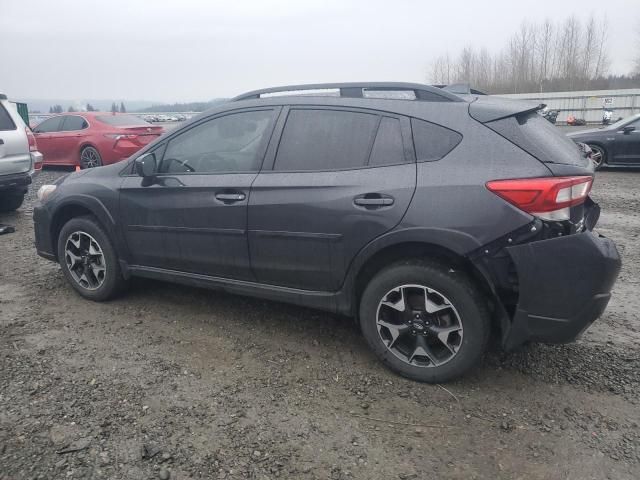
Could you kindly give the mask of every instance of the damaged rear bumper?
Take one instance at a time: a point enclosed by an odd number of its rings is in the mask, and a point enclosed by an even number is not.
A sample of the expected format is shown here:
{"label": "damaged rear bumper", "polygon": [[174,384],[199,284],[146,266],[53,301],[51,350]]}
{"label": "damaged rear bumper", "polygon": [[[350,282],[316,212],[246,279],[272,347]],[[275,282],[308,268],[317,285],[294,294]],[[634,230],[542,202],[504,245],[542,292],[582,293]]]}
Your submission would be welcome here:
{"label": "damaged rear bumper", "polygon": [[[611,297],[611,291],[621,268],[621,260],[615,245],[612,241],[589,230],[580,233],[544,239],[537,239],[514,242],[501,248],[503,255],[501,263],[495,260],[494,251],[481,260],[500,302],[502,337],[503,348],[510,350],[530,341],[549,343],[565,343],[573,341],[603,313]],[[506,266],[507,262],[514,271],[516,279],[507,282]],[[475,263],[479,266],[477,257]]]}
{"label": "damaged rear bumper", "polygon": [[505,349],[513,348],[527,341],[554,343],[566,343],[574,340],[604,312],[611,296],[611,291],[621,268],[621,260],[615,245],[611,240],[588,230],[582,233],[528,243],[506,248],[515,265],[519,283],[519,299],[508,333],[503,337]]}

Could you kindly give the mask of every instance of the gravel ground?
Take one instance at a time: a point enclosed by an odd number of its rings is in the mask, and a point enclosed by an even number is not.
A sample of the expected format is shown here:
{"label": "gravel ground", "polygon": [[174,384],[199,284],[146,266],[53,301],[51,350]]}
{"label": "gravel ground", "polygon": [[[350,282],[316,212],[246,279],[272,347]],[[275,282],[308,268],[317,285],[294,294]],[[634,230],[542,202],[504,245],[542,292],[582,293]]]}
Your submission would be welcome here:
{"label": "gravel ground", "polygon": [[[134,281],[128,294],[116,300],[98,305],[79,298],[65,282],[58,266],[36,256],[33,246],[32,197],[16,214],[0,215],[0,222],[16,225],[16,233],[0,236],[0,479],[184,479],[235,478],[358,479],[484,478],[569,479],[640,479],[640,274],[640,171],[609,171],[598,174],[593,195],[604,209],[598,230],[616,240],[625,263],[607,313],[575,344],[560,346],[537,345],[507,356],[495,350],[468,377],[444,386],[416,384],[385,370],[367,349],[363,337],[350,321],[327,314],[280,304],[149,281]],[[64,172],[46,170],[36,182],[44,183]]]}

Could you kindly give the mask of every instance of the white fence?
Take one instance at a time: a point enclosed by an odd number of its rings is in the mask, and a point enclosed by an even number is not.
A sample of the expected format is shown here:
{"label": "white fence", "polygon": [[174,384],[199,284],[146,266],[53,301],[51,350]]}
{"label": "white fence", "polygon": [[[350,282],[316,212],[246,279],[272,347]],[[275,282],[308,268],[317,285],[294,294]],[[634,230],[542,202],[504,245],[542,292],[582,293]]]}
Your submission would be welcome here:
{"label": "white fence", "polygon": [[511,94],[499,95],[503,97],[534,101],[546,104],[549,109],[559,110],[558,122],[565,122],[569,115],[584,119],[589,123],[600,123],[605,107],[613,111],[612,120],[622,117],[626,117],[640,112],[640,88],[636,89],[604,90],[565,92]]}

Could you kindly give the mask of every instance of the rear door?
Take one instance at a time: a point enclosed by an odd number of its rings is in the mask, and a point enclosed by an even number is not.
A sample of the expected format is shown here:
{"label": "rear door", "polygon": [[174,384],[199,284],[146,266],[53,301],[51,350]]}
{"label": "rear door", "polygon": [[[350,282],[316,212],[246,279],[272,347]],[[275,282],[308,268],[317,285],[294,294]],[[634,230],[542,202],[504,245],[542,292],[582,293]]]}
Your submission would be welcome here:
{"label": "rear door", "polygon": [[56,141],[56,137],[62,128],[62,124],[64,120],[64,116],[56,116],[45,120],[36,126],[33,131],[37,141],[38,149],[43,155],[44,164],[53,164],[60,163],[60,156],[61,154]]}
{"label": "rear door", "polygon": [[253,183],[249,205],[249,244],[252,269],[259,282],[316,291],[336,291],[341,287],[348,265],[359,250],[372,240],[397,225],[406,211],[415,189],[416,171],[408,119],[374,111],[316,107],[296,107],[282,115],[281,136],[277,150],[268,155],[264,168]]}

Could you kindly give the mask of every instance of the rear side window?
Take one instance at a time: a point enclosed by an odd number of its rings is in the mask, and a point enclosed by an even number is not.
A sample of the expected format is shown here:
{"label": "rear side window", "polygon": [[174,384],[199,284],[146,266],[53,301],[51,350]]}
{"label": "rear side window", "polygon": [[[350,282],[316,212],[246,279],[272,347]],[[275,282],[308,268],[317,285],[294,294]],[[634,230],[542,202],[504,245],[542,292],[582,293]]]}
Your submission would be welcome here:
{"label": "rear side window", "polygon": [[390,165],[402,163],[406,161],[404,154],[400,122],[397,118],[383,117],[381,121],[371,154],[369,162],[370,166]]}
{"label": "rear side window", "polygon": [[133,115],[121,114],[116,115],[109,115],[97,116],[96,119],[103,123],[113,126],[146,126],[151,125],[139,117]]}
{"label": "rear side window", "polygon": [[273,170],[290,171],[332,170],[364,167],[367,163],[379,120],[378,115],[355,112],[332,110],[292,109],[289,114],[283,131]]}
{"label": "rear side window", "polygon": [[79,116],[69,116],[65,117],[64,124],[63,122],[62,129],[64,131],[73,131],[80,130],[84,129],[88,127],[87,121],[83,118]]}
{"label": "rear side window", "polygon": [[536,112],[532,112],[523,115],[513,116],[484,124],[541,161],[547,163],[556,163],[583,166],[589,162],[581,154],[576,144],[552,124]]}
{"label": "rear side window", "polygon": [[34,132],[39,133],[57,132],[61,130],[61,126],[64,119],[64,117],[53,117],[46,120],[39,124],[35,127]]}
{"label": "rear side window", "polygon": [[11,117],[2,104],[0,104],[0,131],[16,130],[16,126]]}
{"label": "rear side window", "polygon": [[411,121],[416,157],[418,162],[436,161],[442,158],[446,155],[458,145],[462,139],[462,135],[452,130],[432,123],[412,118]]}

